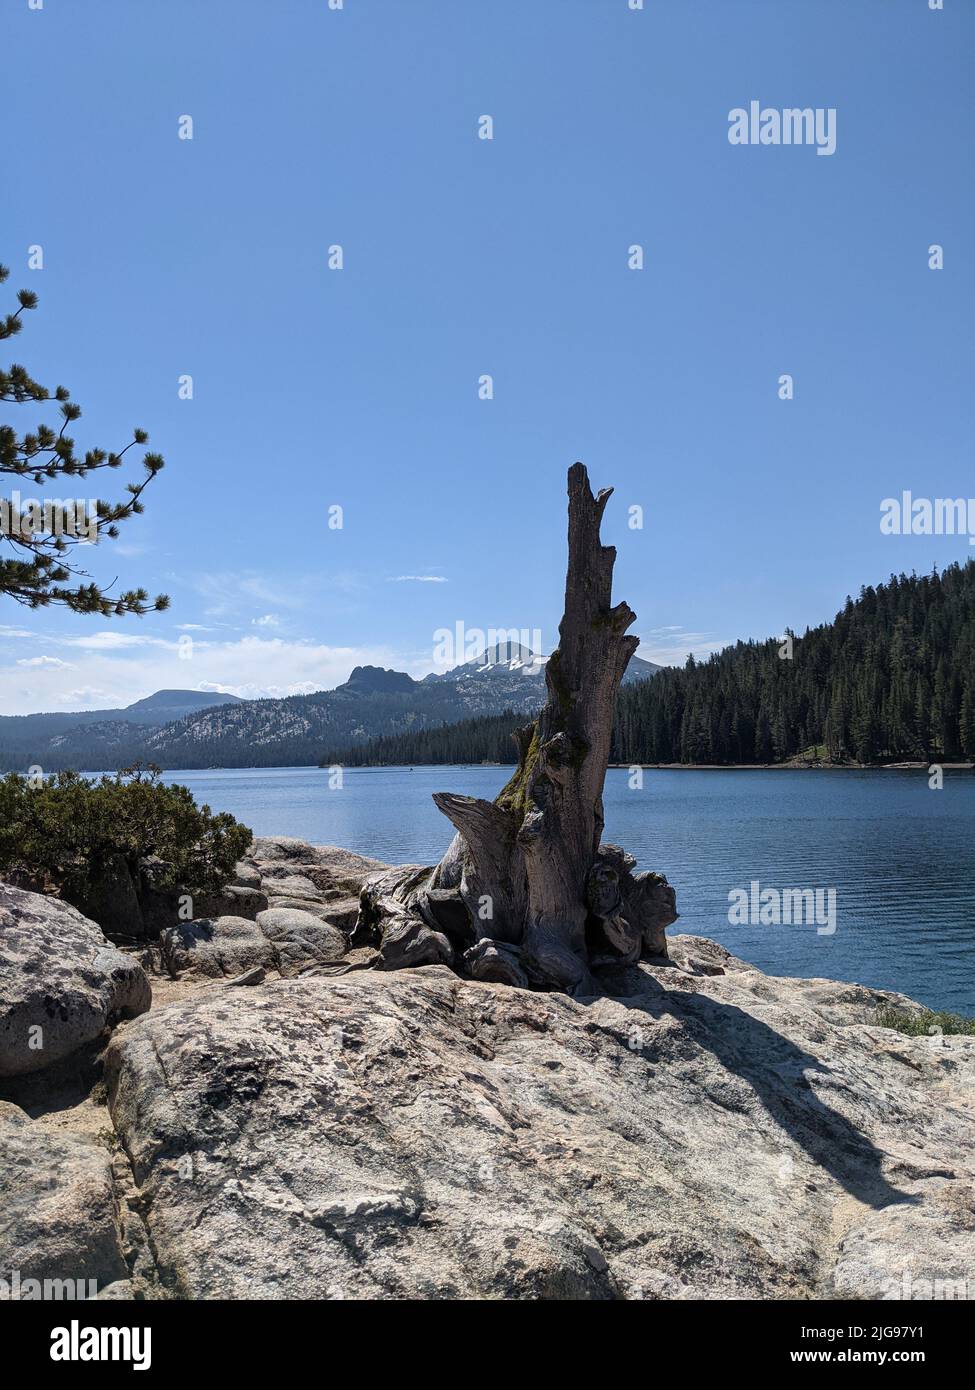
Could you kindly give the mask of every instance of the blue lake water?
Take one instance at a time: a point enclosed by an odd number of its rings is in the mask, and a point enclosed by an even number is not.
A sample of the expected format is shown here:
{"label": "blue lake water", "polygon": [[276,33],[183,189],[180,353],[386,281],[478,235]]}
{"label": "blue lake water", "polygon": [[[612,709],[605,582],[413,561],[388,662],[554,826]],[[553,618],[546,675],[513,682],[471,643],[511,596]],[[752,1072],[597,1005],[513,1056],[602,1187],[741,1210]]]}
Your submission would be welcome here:
{"label": "blue lake water", "polygon": [[[676,889],[680,921],[671,929],[708,936],[769,973],[848,980],[901,991],[934,1008],[975,1015],[975,774],[947,773],[943,790],[929,790],[926,772],[908,771],[645,771],[642,791],[629,788],[627,771],[609,770],[604,799],[607,838],[634,853],[641,868],[664,872]],[[446,790],[492,798],[511,774],[509,768],[452,766],[409,769],[346,769],[342,789],[329,790],[327,771],[312,768],[192,771],[167,774],[167,780],[183,783],[214,810],[228,810],[259,834],[281,834],[344,847],[389,862],[436,863],[453,832],[431,801],[432,791]],[[764,888],[836,888],[836,931],[821,935],[815,925],[731,926],[728,919],[730,889],[747,888],[754,879]]]}

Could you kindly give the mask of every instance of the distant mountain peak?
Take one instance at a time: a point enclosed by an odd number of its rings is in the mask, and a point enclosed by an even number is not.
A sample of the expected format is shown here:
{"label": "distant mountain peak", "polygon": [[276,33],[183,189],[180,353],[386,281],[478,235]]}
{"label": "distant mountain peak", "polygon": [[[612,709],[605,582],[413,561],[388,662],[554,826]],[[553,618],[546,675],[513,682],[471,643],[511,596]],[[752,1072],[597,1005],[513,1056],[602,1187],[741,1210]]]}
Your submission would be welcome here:
{"label": "distant mountain peak", "polygon": [[409,692],[416,687],[416,682],[406,673],[370,665],[362,665],[354,668],[347,682],[337,687],[336,691],[343,691],[352,694]]}
{"label": "distant mountain peak", "polygon": [[241,703],[240,697],[229,693],[175,689],[168,689],[155,692],[151,695],[133,703],[120,712],[122,718],[137,723],[165,724],[214,706]]}
{"label": "distant mountain peak", "polygon": [[537,656],[532,650],[516,642],[505,641],[486,650],[460,668],[473,667],[480,669],[501,664],[510,666],[514,664],[525,665],[534,664],[545,659]]}
{"label": "distant mountain peak", "polygon": [[485,650],[474,658],[441,673],[431,673],[424,681],[447,681],[468,680],[479,676],[502,677],[509,674],[514,675],[538,676],[543,672],[547,658],[535,654],[531,649],[516,642],[505,641]]}
{"label": "distant mountain peak", "polygon": [[[424,681],[468,681],[483,677],[497,681],[506,676],[542,678],[549,657],[534,653],[531,649],[516,642],[504,642],[484,651],[477,657],[442,674],[428,675]],[[629,683],[647,678],[662,668],[634,655],[630,660],[623,681]]]}
{"label": "distant mountain peak", "polygon": [[216,704],[240,702],[240,697],[224,692],[177,689],[162,689],[125,707],[126,710],[145,710],[182,705],[191,706],[195,709],[203,707],[207,704]]}

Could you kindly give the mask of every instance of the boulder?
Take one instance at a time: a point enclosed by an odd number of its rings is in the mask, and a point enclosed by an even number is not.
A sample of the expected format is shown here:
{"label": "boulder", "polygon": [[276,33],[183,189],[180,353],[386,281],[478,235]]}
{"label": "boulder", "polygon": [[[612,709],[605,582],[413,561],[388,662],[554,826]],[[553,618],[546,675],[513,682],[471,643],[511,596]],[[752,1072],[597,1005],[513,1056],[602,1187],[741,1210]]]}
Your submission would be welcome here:
{"label": "boulder", "polygon": [[0,1076],[12,1076],[45,1068],[90,1042],[121,1018],[132,1018],[150,1008],[151,984],[139,963],[130,955],[109,944],[99,927],[61,900],[0,884]]}
{"label": "boulder", "polygon": [[235,884],[225,886],[221,896],[231,914],[255,920],[258,914],[269,906],[267,896],[257,888]]}
{"label": "boulder", "polygon": [[297,873],[307,877],[318,890],[340,890],[346,896],[357,896],[367,878],[387,867],[384,863],[335,846],[317,846],[289,837],[262,837],[254,840],[246,863],[254,866],[264,880]]}
{"label": "boulder", "polygon": [[315,917],[317,921],[331,923],[334,918],[328,905],[319,898],[314,899],[310,898],[272,895],[268,900],[267,907],[274,910],[289,909],[294,909]]}
{"label": "boulder", "polygon": [[[70,1136],[51,1133],[14,1105],[0,1101],[0,1297],[41,1298],[25,1281],[55,1281],[46,1297],[66,1296],[64,1281],[71,1281],[70,1297],[90,1297],[130,1276],[121,1250],[110,1157],[105,1147]],[[4,1292],[4,1280],[9,1284],[16,1271],[19,1288]]]}
{"label": "boulder", "polygon": [[152,1012],[113,1036],[105,1057],[111,1115],[133,1165],[160,1281],[183,1298],[472,1299],[648,1299],[892,1297],[895,1283],[924,1291],[934,1279],[966,1279],[975,1264],[975,1132],[971,1123],[975,1037],[908,1037],[870,1022],[889,995],[852,985],[768,977],[711,944],[677,936],[670,958],[621,968],[615,997],[576,998],[460,979],[444,967],[272,980],[257,989],[207,991]]}
{"label": "boulder", "polygon": [[119,1280],[99,1290],[95,1297],[98,1301],[131,1301],[137,1297],[136,1286],[130,1280]]}
{"label": "boulder", "polygon": [[249,860],[265,864],[297,862],[305,862],[314,858],[315,851],[313,846],[299,838],[281,836],[255,837],[249,852]]}
{"label": "boulder", "polygon": [[275,950],[256,923],[246,918],[228,915],[212,919],[201,919],[169,928],[160,936],[160,946],[164,965],[174,977],[186,972],[213,978],[233,978],[259,967],[272,969],[276,964]]}
{"label": "boulder", "polygon": [[291,873],[272,873],[262,876],[262,891],[270,898],[288,896],[323,901],[316,884],[303,874]]}
{"label": "boulder", "polygon": [[337,895],[327,895],[322,911],[324,918],[343,931],[346,936],[350,936],[355,926],[360,905],[358,896]]}
{"label": "boulder", "polygon": [[322,921],[338,927],[348,936],[354,928],[359,908],[359,896],[365,880],[388,867],[381,862],[333,846],[316,846],[292,837],[260,837],[253,842],[248,859],[238,866],[237,883],[250,885],[254,882],[250,875],[256,875],[269,908],[292,908],[308,912]]}
{"label": "boulder", "polygon": [[251,847],[247,862],[266,867],[270,865],[312,866],[328,873],[334,885],[345,887],[350,891],[357,891],[368,876],[387,866],[380,861],[335,846],[315,846],[294,837],[257,837]]}
{"label": "boulder", "polygon": [[256,888],[234,884],[226,885],[218,894],[194,897],[195,915],[201,917],[215,917],[226,915],[241,917],[256,922],[257,915],[268,907],[269,903],[266,894]]}
{"label": "boulder", "polygon": [[160,892],[154,891],[143,894],[143,916],[146,926],[146,937],[152,940],[160,940],[166,932],[185,917],[188,905],[192,920],[216,919],[223,916],[232,916],[255,921],[258,914],[269,906],[267,896],[257,889],[230,884],[215,892],[192,894],[181,888]]}
{"label": "boulder", "polygon": [[258,926],[274,950],[277,967],[283,976],[294,976],[309,966],[337,961],[344,955],[347,945],[345,937],[337,928],[305,911],[289,908],[272,908],[258,915]]}

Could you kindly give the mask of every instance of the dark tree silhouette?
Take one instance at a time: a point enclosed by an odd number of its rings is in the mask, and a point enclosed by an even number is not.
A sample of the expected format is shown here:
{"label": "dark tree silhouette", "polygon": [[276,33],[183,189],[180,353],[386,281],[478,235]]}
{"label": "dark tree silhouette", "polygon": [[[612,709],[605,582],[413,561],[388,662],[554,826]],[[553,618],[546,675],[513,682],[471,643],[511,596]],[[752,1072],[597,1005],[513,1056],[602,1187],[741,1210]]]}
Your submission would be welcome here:
{"label": "dark tree silhouette", "polygon": [[[57,604],[78,612],[108,616],[164,610],[170,601],[162,594],[151,601],[145,588],[130,589],[116,594],[97,584],[75,562],[74,548],[90,540],[118,537],[120,524],[143,511],[142,492],[164,465],[160,454],[147,451],[143,456],[144,478],[127,484],[128,499],[114,503],[98,500],[80,535],[80,517],[67,520],[62,507],[57,508],[57,524],[28,518],[10,496],[0,498],[4,523],[0,530],[0,543],[12,548],[12,555],[0,551],[0,597],[5,596],[33,609]],[[82,413],[65,388],[59,385],[52,392],[36,381],[22,365],[14,364],[0,372],[0,401],[17,404],[57,401],[61,418],[59,429],[44,422],[21,436],[11,424],[0,424],[0,477],[13,492],[19,483],[35,488],[69,479],[81,480],[100,469],[117,469],[130,449],[147,443],[147,432],[137,428],[131,441],[116,453],[93,447],[79,457],[67,429]],[[22,314],[37,307],[37,295],[23,289],[17,293],[18,309],[0,319],[0,339],[12,338],[22,330]],[[8,280],[10,270],[0,265],[0,284]]]}

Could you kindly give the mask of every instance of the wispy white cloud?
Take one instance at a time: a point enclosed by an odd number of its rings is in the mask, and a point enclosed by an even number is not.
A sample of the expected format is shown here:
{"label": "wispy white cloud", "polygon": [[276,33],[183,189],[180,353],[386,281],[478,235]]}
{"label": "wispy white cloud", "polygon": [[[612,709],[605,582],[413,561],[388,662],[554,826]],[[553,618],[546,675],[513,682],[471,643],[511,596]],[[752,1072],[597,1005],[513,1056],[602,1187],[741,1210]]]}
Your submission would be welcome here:
{"label": "wispy white cloud", "polygon": [[93,651],[115,651],[145,647],[170,647],[176,649],[177,644],[168,642],[164,639],[144,634],[128,633],[115,630],[102,630],[93,633],[54,639],[58,644]]}
{"label": "wispy white cloud", "polygon": [[437,575],[399,575],[401,576],[390,577],[386,582],[402,583],[406,582],[427,583],[444,583],[449,582],[445,576]]}
{"label": "wispy white cloud", "polygon": [[251,618],[252,625],[264,628],[274,628],[280,626],[280,617],[274,613],[269,613],[259,617]]}
{"label": "wispy white cloud", "polygon": [[63,669],[70,669],[73,664],[64,661],[59,658],[44,655],[35,657],[18,659],[17,665],[23,667],[49,667]]}

